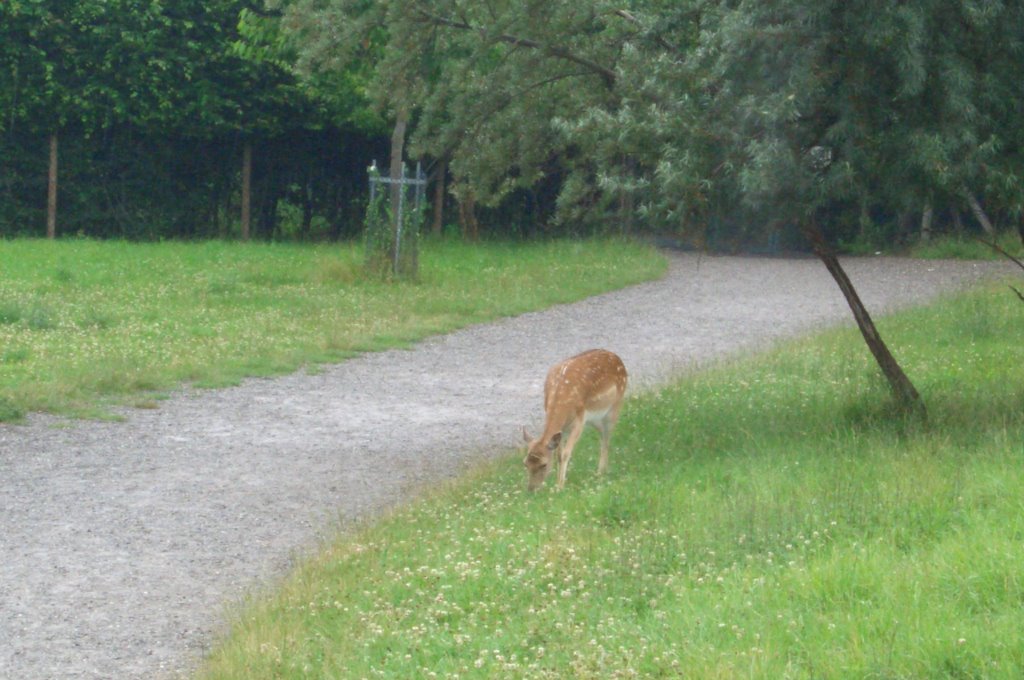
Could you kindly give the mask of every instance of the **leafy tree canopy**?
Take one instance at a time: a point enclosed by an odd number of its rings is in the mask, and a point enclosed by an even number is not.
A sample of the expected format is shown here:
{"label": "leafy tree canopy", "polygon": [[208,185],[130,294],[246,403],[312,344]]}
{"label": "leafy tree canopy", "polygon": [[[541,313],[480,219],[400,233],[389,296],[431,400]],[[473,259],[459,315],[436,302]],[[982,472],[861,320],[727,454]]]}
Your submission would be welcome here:
{"label": "leafy tree canopy", "polygon": [[625,3],[571,0],[470,2],[466,0],[298,0],[287,8],[288,26],[300,38],[300,60],[309,70],[332,71],[371,58],[375,79],[370,94],[382,109],[406,107],[416,112],[413,152],[450,157],[458,179],[492,202],[556,169],[565,173],[560,204],[563,214],[599,207],[628,192],[660,223],[682,225],[740,201],[766,220],[804,221],[821,209],[849,202],[898,210],[941,198],[977,192],[1009,213],[1020,213],[1024,193],[1020,181],[1021,116],[1018,75],[1024,68],[1024,6],[999,0],[868,2],[864,0],[636,0]]}
{"label": "leafy tree canopy", "polygon": [[125,123],[142,129],[207,138],[228,132],[275,133],[297,125],[347,123],[368,126],[372,124],[351,76],[332,76],[322,84],[296,81],[288,54],[278,38],[277,20],[251,9],[253,3],[236,0],[181,0],[171,3],[154,0],[12,0],[0,4],[0,102],[4,127],[19,125],[44,132],[71,126],[89,132]]}

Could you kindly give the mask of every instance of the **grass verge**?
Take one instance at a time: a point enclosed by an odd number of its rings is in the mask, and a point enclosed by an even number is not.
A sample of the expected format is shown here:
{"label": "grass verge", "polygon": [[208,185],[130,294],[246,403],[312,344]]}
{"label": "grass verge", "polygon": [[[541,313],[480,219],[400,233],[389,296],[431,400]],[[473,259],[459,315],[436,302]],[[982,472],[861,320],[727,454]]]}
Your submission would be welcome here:
{"label": "grass verge", "polygon": [[888,392],[854,330],[835,331],[687,378],[668,390],[630,398],[613,442],[610,475],[596,478],[597,437],[587,434],[576,453],[565,492],[527,495],[519,457],[510,457],[331,545],[295,571],[277,592],[248,604],[200,671],[199,678],[653,678],[1020,678],[1024,672],[1024,428],[1024,307],[1008,292],[989,290],[965,295],[879,322],[931,408],[928,423],[892,419]]}
{"label": "grass verge", "polygon": [[271,375],[344,358],[358,352],[402,346],[428,335],[581,298],[662,275],[666,260],[648,247],[617,240],[468,245],[453,241],[426,242],[421,257],[421,281],[390,285],[365,279],[361,274],[362,248],[351,245],[276,245],[215,242],[143,244],[81,240],[0,240],[0,421],[15,420],[29,410],[98,416],[112,403],[154,406],[154,394],[188,381],[201,386],[224,386],[248,376]]}
{"label": "grass verge", "polygon": [[[986,243],[975,238],[953,235],[944,235],[929,241],[916,243],[911,250],[912,256],[927,259],[995,259],[1003,257]],[[1009,253],[1018,257],[1024,253],[1020,235],[1009,231],[1003,231],[992,240],[1004,250]]]}

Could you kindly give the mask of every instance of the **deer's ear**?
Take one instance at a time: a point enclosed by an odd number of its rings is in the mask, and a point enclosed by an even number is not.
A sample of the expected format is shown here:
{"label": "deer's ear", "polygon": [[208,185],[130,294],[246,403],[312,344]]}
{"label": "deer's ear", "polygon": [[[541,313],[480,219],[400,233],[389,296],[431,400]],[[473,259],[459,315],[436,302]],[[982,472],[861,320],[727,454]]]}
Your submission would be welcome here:
{"label": "deer's ear", "polygon": [[524,425],[522,428],[522,436],[525,443],[528,444],[532,441],[532,438],[525,427]]}
{"label": "deer's ear", "polygon": [[549,450],[554,450],[559,444],[561,440],[562,436],[562,432],[557,432],[551,439],[548,446]]}

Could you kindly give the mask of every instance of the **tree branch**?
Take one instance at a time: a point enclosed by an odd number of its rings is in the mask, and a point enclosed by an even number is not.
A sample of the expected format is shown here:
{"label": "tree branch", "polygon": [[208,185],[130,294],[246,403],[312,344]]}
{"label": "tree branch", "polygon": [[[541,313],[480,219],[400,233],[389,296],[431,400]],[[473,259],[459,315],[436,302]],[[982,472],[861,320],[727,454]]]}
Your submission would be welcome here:
{"label": "tree branch", "polygon": [[258,16],[265,18],[283,18],[283,10],[277,8],[273,9],[266,8],[262,2],[254,1],[241,2],[242,8],[243,8]]}
{"label": "tree branch", "polygon": [[456,134],[454,139],[444,146],[440,154],[442,158],[451,158],[466,139],[477,133],[486,121],[493,115],[508,105],[518,96],[564,79],[586,75],[582,72],[572,72],[553,76],[519,88],[514,92],[505,92],[489,99],[483,109],[483,114],[475,117],[477,122],[471,127],[464,127]]}
{"label": "tree branch", "polygon": [[[1024,268],[1024,261],[1023,261],[1012,255],[1000,246],[994,241],[988,241],[980,237],[974,237],[980,242],[988,246],[997,252],[1010,260],[1023,270]],[[1024,302],[1024,294],[1015,287],[1011,285],[1010,287],[1022,302]]]}
{"label": "tree branch", "polygon": [[[630,12],[624,9],[619,9],[612,12],[615,15],[631,23],[642,31],[645,30],[639,20]],[[671,52],[678,53],[682,51],[672,45],[661,36],[653,36],[654,42],[664,49]]]}
{"label": "tree branch", "polygon": [[1024,270],[1024,262],[1009,253],[1000,246],[994,241],[988,241],[980,237],[974,237],[980,242],[986,245],[1007,258]]}
{"label": "tree branch", "polygon": [[[494,40],[515,46],[539,50],[551,56],[575,63],[600,76],[608,89],[613,89],[618,75],[612,70],[586,57],[576,54],[564,46],[554,45],[548,45],[532,39],[506,34],[493,35]],[[453,20],[431,13],[419,7],[418,12],[425,20],[435,25],[461,30],[476,32],[483,38],[489,37],[486,29],[474,26],[465,21]]]}

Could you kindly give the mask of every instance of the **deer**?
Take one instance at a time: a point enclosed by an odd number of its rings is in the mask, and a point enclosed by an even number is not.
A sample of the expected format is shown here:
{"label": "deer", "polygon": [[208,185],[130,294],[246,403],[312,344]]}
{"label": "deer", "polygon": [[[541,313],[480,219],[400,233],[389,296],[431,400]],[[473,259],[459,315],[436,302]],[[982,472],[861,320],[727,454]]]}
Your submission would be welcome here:
{"label": "deer", "polygon": [[558,452],[558,469],[557,490],[561,491],[565,484],[567,471],[573,450],[587,424],[594,426],[601,434],[601,441],[598,474],[606,472],[610,437],[619,417],[627,384],[628,376],[623,362],[615,353],[602,349],[592,349],[557,363],[548,370],[544,390],[544,404],[546,420],[542,434],[534,440],[524,426],[522,432],[526,447],[526,455],[523,462],[528,472],[528,488],[532,493],[540,487],[551,470],[553,453]]}

